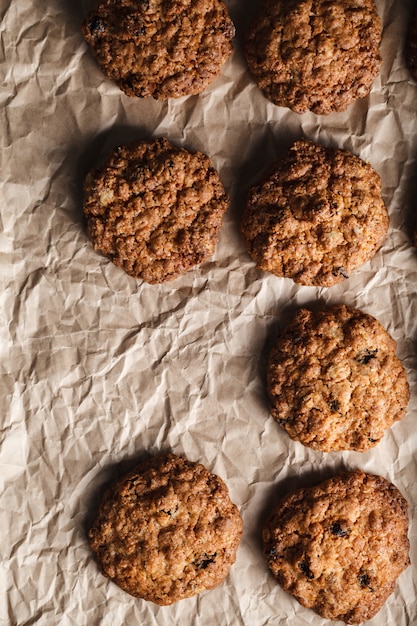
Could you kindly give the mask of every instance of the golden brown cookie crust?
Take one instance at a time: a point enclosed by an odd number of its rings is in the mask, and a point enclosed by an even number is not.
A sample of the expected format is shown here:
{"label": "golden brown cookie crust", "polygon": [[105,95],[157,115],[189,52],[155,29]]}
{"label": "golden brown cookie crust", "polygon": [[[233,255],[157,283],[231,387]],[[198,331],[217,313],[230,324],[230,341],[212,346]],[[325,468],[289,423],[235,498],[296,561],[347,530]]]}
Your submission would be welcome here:
{"label": "golden brown cookie crust", "polygon": [[270,515],[263,532],[264,555],[269,567],[283,589],[294,596],[302,605],[312,609],[325,619],[342,620],[348,624],[360,623],[373,617],[380,609],[395,587],[398,576],[409,566],[408,513],[407,502],[396,487],[382,477],[357,471],[340,474],[312,488],[300,489],[286,496]]}
{"label": "golden brown cookie crust", "polygon": [[217,172],[208,156],[198,152],[193,153],[173,146],[164,138],[117,147],[108,158],[103,166],[91,172],[86,178],[84,185],[84,211],[87,221],[87,232],[96,250],[109,257],[113,263],[135,278],[141,278],[150,283],[160,283],[172,279],[208,259],[213,255],[218,238],[223,216],[230,202]]}
{"label": "golden brown cookie crust", "polygon": [[262,182],[253,186],[250,192],[241,223],[241,229],[247,250],[259,268],[281,277],[287,277],[302,285],[329,286],[342,281],[367,260],[373,257],[385,239],[389,221],[388,214],[381,196],[381,181],[379,175],[370,165],[346,150],[326,148],[305,140],[301,140],[294,143],[285,157],[279,160]]}
{"label": "golden brown cookie crust", "polygon": [[118,85],[128,96],[151,97],[162,100],[201,93],[216,77],[232,52],[232,41],[235,31],[226,6],[222,0],[100,0],[82,27],[82,32],[104,74]]}
{"label": "golden brown cookie crust", "polygon": [[396,345],[394,340],[375,318],[361,311],[345,305],[338,305],[315,312],[302,308],[283,332],[271,351],[268,365],[267,384],[272,416],[287,432],[291,438],[317,450],[330,451],[350,450],[363,451],[376,445],[390,426],[405,415],[410,395],[405,369],[395,353]]}
{"label": "golden brown cookie crust", "polygon": [[379,48],[382,32],[381,23],[373,0],[265,0],[247,35],[245,48],[247,63],[258,85],[274,104],[290,108],[299,114],[309,111],[319,114],[328,114],[334,111],[342,111],[355,100],[368,94],[373,81],[380,71],[381,63]]}
{"label": "golden brown cookie crust", "polygon": [[168,605],[216,586],[225,579],[235,559],[242,532],[242,522],[238,509],[230,500],[226,485],[219,477],[211,473],[201,465],[172,454],[155,457],[139,465],[105,492],[95,521],[89,532],[89,541],[104,574],[124,590],[132,595],[162,605]]}

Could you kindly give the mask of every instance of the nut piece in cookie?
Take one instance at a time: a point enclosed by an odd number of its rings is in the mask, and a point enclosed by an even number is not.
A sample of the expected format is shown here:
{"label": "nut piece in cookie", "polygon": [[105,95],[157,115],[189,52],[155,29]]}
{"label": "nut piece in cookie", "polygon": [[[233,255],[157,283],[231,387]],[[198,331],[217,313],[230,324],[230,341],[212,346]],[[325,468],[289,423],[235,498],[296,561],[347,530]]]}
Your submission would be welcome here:
{"label": "nut piece in cookie", "polygon": [[264,0],[262,5],[250,28],[246,38],[245,52],[248,65],[259,87],[274,104],[289,108],[300,114],[309,111],[319,114],[328,114],[335,111],[344,111],[354,100],[368,95],[373,81],[380,71],[381,61],[379,49],[382,33],[381,23],[373,0]]}
{"label": "nut piece in cookie", "polygon": [[381,195],[381,181],[379,175],[370,165],[346,150],[326,148],[305,140],[301,140],[294,143],[285,157],[277,161],[265,179],[251,188],[241,223],[241,228],[246,248],[259,268],[281,277],[287,277],[302,285],[329,286],[342,281],[362,264],[373,257],[385,239],[389,222],[388,214]]}
{"label": "nut piece in cookie", "polygon": [[113,81],[129,96],[149,97],[162,100],[201,93],[217,76],[233,50],[231,42],[235,34],[235,29],[223,0],[100,0],[83,25],[82,32],[104,74]]}
{"label": "nut piece in cookie", "polygon": [[384,478],[359,471],[353,471],[340,474],[312,488],[299,489],[285,497],[272,512],[263,530],[263,550],[266,561],[276,579],[283,589],[294,596],[302,605],[311,609],[324,618],[336,621],[341,620],[348,624],[356,624],[372,618],[380,609],[394,589],[399,575],[409,566],[408,513],[407,502],[397,488]]}
{"label": "nut piece in cookie", "polygon": [[272,416],[287,432],[292,439],[316,450],[327,451],[351,450],[364,451],[376,445],[382,438],[386,429],[405,415],[410,393],[405,370],[395,353],[396,343],[379,322],[372,316],[354,308],[343,305],[336,306],[315,312],[301,308],[281,334],[271,351],[267,371],[267,385]]}
{"label": "nut piece in cookie", "polygon": [[218,174],[207,156],[199,152],[194,153],[174,147],[165,138],[120,146],[110,154],[103,166],[88,174],[84,183],[84,198],[83,207],[87,222],[87,232],[96,250],[109,257],[113,263],[135,278],[141,278],[149,283],[160,283],[172,279],[208,259],[213,255],[218,238],[223,216],[229,205],[229,200]]}
{"label": "nut piece in cookie", "polygon": [[139,465],[105,492],[96,518],[89,532],[89,541],[104,574],[125,591],[134,596],[162,605],[168,605],[219,585],[226,577],[235,559],[242,532],[242,522],[238,509],[230,500],[226,485],[219,477],[211,473],[201,465],[172,454],[155,457]]}
{"label": "nut piece in cookie", "polygon": [[411,75],[417,82],[417,8],[413,8],[413,11],[409,28],[406,45],[406,50],[405,52],[407,65]]}

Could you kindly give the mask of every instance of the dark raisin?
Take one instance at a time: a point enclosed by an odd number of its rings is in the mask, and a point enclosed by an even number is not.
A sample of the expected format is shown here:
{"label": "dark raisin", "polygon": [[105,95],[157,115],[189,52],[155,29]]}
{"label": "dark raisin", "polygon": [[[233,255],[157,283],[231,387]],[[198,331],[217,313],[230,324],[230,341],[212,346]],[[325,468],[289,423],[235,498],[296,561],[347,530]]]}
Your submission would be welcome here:
{"label": "dark raisin", "polygon": [[350,532],[349,529],[345,529],[337,522],[336,522],[331,525],[330,529],[331,533],[339,537],[345,537],[349,536]]}
{"label": "dark raisin", "polygon": [[363,588],[367,587],[371,592],[374,592],[374,588],[372,588],[370,584],[371,580],[369,575],[367,574],[359,574],[358,577],[359,582],[361,587]]}
{"label": "dark raisin", "polygon": [[377,442],[377,439],[376,439],[369,437],[368,438],[369,442],[373,443]]}
{"label": "dark raisin", "polygon": [[266,550],[266,557],[273,560],[276,560],[278,556],[278,553],[275,547],[273,546],[272,546]]}
{"label": "dark raisin", "polygon": [[371,349],[366,349],[365,351],[357,356],[356,360],[361,364],[367,365],[372,359],[376,358],[377,353],[379,349],[369,350]]}
{"label": "dark raisin", "polygon": [[334,268],[332,273],[333,273],[334,276],[341,276],[345,278],[348,278],[348,275],[344,267],[339,266]]}
{"label": "dark raisin", "polygon": [[330,409],[332,412],[336,412],[340,410],[340,403],[337,399],[333,399],[329,401],[329,405]]}
{"label": "dark raisin", "polygon": [[127,489],[129,492],[129,497],[137,494],[134,492],[136,492],[137,480],[136,478],[131,478],[133,479],[129,479],[127,483]]}
{"label": "dark raisin", "polygon": [[305,561],[303,561],[299,563],[299,567],[301,571],[305,574],[307,578],[311,580],[314,579],[314,575]]}
{"label": "dark raisin", "polygon": [[101,18],[97,16],[93,16],[89,19],[88,23],[88,27],[90,31],[91,34],[95,37],[97,37],[103,34],[105,30],[105,24]]}
{"label": "dark raisin", "polygon": [[215,561],[215,556],[216,558],[217,554],[216,552],[211,555],[204,553],[201,558],[194,562],[195,567],[198,569],[202,570],[206,569],[209,565]]}
{"label": "dark raisin", "polygon": [[178,508],[178,506],[176,506],[173,510],[169,509],[170,510],[161,509],[161,512],[171,517],[177,512]]}

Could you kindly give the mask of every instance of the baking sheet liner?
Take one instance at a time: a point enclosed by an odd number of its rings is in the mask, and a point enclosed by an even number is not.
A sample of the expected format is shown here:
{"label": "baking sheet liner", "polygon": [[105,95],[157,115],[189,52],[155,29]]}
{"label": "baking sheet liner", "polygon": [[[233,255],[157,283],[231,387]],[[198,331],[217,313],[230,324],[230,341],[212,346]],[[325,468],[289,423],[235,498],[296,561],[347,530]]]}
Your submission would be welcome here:
{"label": "baking sheet liner", "polygon": [[[411,567],[401,575],[394,594],[369,625],[417,625],[416,586],[417,463],[416,448],[417,255],[411,243],[416,216],[417,89],[404,64],[404,42],[413,6],[413,1],[376,0],[384,28],[382,46],[383,68],[368,97],[351,105],[346,112],[322,116],[307,113],[301,116],[267,102],[249,74],[242,53],[242,38],[255,7],[255,2],[230,0],[228,5],[237,28],[234,52],[217,80],[201,95],[162,102],[129,98],[103,77],[79,32],[92,3],[64,0],[19,1],[3,0],[0,6],[2,88],[1,93],[1,233],[0,237],[2,322],[1,328],[0,525],[2,530],[0,576],[0,625],[171,624],[246,626],[323,624],[323,620],[282,591],[269,573],[261,555],[260,532],[265,514],[281,494],[295,486],[312,484],[343,468],[358,468],[382,475],[396,484],[410,503]],[[202,463],[226,481],[233,501],[241,508],[245,532],[229,576],[220,587],[164,608],[131,597],[101,575],[88,547],[85,534],[104,485],[140,458],[165,449]],[[405,419],[390,430],[376,448],[364,453],[318,453],[290,440],[270,417],[266,400],[264,368],[269,345],[288,318],[298,307],[344,302],[376,316],[397,342],[397,353],[406,367],[412,395]],[[243,247],[238,224],[248,188],[296,138],[305,137],[325,145],[346,148],[371,163],[382,177],[384,198],[391,218],[387,240],[376,256],[342,284],[327,288],[302,287],[257,270]],[[81,206],[83,177],[116,145],[132,139],[164,136],[176,145],[210,155],[232,199],[213,259],[166,285],[149,285],[129,277],[93,250],[85,234]]]}

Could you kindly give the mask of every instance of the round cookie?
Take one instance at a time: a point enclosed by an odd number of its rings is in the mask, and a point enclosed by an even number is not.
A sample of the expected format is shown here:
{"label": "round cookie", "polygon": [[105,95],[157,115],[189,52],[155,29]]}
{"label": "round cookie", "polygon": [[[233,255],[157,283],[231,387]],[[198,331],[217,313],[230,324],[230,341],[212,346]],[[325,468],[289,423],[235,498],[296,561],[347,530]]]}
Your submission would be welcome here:
{"label": "round cookie", "polygon": [[411,16],[411,20],[408,33],[406,47],[406,60],[408,68],[413,78],[417,81],[417,8],[414,8]]}
{"label": "round cookie", "polygon": [[104,574],[129,594],[162,605],[168,605],[216,586],[225,579],[235,559],[242,532],[242,521],[237,508],[230,500],[226,485],[220,478],[206,470],[203,466],[172,454],[156,457],[139,465],[105,492],[95,521],[89,532],[89,541]]}
{"label": "round cookie", "polygon": [[135,278],[141,278],[150,283],[160,283],[174,278],[196,265],[210,258],[214,252],[218,238],[223,216],[229,205],[229,199],[209,157],[199,152],[194,153],[174,147],[165,138],[139,142],[119,147],[110,154],[103,166],[89,173],[84,181],[84,200],[83,207],[87,222],[87,232],[96,250],[109,257],[113,263]]}
{"label": "round cookie", "polygon": [[251,188],[241,223],[241,229],[247,250],[259,268],[281,277],[287,277],[302,285],[329,286],[342,281],[362,264],[373,257],[385,239],[389,222],[388,214],[381,195],[381,181],[379,175],[370,165],[346,150],[326,148],[305,140],[301,140],[294,143],[285,157],[277,161],[265,179]]}
{"label": "round cookie", "polygon": [[395,353],[396,343],[375,318],[359,310],[343,305],[337,305],[327,309],[315,312],[301,308],[280,336],[271,351],[267,370],[267,386],[272,416],[287,432],[292,439],[316,450],[327,451],[353,450],[363,451],[376,445],[390,426],[405,415],[409,397],[409,389],[405,369]]}
{"label": "round cookie", "polygon": [[201,93],[217,76],[233,49],[231,41],[236,32],[223,0],[116,0],[101,0],[82,26],[82,33],[104,74],[118,85],[128,96],[149,97],[162,100]]}
{"label": "round cookie", "polygon": [[259,87],[274,104],[289,108],[300,114],[309,111],[319,114],[328,114],[335,111],[344,111],[354,100],[368,95],[373,81],[380,71],[381,61],[379,49],[382,33],[381,23],[373,0],[264,0],[246,36],[245,52],[248,65]]}
{"label": "round cookie", "polygon": [[340,474],[312,488],[302,488],[286,496],[272,512],[263,530],[263,545],[264,555],[269,567],[283,589],[294,596],[304,606],[310,608],[324,618],[332,620],[342,620],[348,624],[360,623],[373,617],[380,609],[395,587],[397,578],[409,566],[408,505],[398,489],[384,478],[359,471],[353,471]]}

